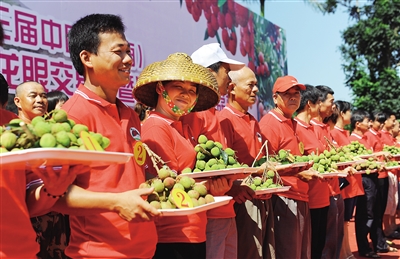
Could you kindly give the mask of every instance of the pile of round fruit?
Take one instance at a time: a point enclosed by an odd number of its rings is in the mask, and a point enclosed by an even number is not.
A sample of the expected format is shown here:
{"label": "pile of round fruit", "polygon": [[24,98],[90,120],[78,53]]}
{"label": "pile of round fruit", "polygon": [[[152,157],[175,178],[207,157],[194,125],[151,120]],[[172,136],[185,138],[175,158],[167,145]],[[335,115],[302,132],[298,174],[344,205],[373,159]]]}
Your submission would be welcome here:
{"label": "pile of round fruit", "polygon": [[178,188],[183,191],[187,193],[191,199],[194,207],[210,203],[215,201],[213,196],[207,193],[207,189],[206,186],[200,183],[196,183],[194,179],[186,175],[181,175],[177,176],[175,172],[171,170],[168,166],[163,166],[158,173],[158,177],[148,180],[141,184],[139,188],[147,188],[154,187],[154,192],[147,197],[147,201],[154,207],[157,209],[173,209],[177,208],[173,199],[171,192],[173,189]]}
{"label": "pile of round fruit", "polygon": [[30,124],[26,124],[19,119],[14,119],[4,126],[0,128],[0,153],[11,151],[16,151],[31,148],[55,148],[86,149],[83,139],[80,137],[82,131],[86,131],[99,143],[103,150],[109,146],[110,140],[98,133],[90,132],[87,126],[82,124],[77,124],[72,120],[68,118],[67,113],[63,110],[56,110],[51,113],[51,118],[46,118],[38,116],[33,119]]}
{"label": "pile of round fruit", "polygon": [[[198,139],[198,143],[195,147],[195,151],[197,152],[195,167],[193,172],[197,172],[215,170],[219,170],[228,168],[247,167],[249,166],[245,164],[240,164],[236,159],[235,155],[235,151],[230,148],[223,149],[222,143],[216,142],[212,140],[208,140],[206,136],[200,135]],[[182,173],[187,173],[191,171],[191,168],[187,168],[182,171]]]}
{"label": "pile of round fruit", "polygon": [[[263,177],[257,176],[254,177],[252,176],[247,177],[244,181],[251,189],[256,191],[259,190],[264,190],[269,188],[273,188],[282,187],[282,183],[279,183],[278,179],[281,179],[275,173],[273,170],[268,170],[264,175]],[[274,179],[276,179],[275,183]],[[276,175],[277,177],[274,176]]]}
{"label": "pile of round fruit", "polygon": [[392,146],[385,145],[383,149],[383,151],[386,151],[392,154],[393,155],[395,155],[400,154],[400,147]]}
{"label": "pile of round fruit", "polygon": [[369,157],[367,161],[366,159],[364,162],[353,165],[353,169],[354,168],[358,171],[365,171],[366,174],[370,174],[370,173],[375,171],[381,169],[381,165],[377,160],[375,157]]}
{"label": "pile of round fruit", "polygon": [[386,161],[385,167],[396,167],[400,165],[398,161],[388,161],[387,163]]}

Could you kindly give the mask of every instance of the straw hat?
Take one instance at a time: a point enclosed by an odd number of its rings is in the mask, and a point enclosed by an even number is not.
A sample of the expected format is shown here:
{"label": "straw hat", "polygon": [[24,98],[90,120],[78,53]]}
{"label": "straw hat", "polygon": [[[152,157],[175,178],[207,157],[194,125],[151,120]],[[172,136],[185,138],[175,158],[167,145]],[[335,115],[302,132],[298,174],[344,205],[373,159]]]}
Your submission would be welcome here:
{"label": "straw hat", "polygon": [[144,68],[139,77],[133,90],[133,95],[136,100],[150,107],[156,107],[158,98],[156,90],[157,81],[187,81],[198,84],[198,100],[192,112],[210,109],[218,104],[220,99],[217,81],[213,74],[206,68],[200,65],[193,63],[191,57],[184,53],[175,53],[170,55],[169,55],[167,59],[162,61],[153,63]]}

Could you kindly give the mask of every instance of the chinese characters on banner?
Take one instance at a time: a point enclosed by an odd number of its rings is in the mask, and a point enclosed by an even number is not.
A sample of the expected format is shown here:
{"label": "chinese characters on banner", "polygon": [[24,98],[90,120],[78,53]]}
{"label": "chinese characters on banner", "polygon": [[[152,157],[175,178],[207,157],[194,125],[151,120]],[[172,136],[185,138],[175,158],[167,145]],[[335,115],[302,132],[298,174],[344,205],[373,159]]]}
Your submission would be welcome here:
{"label": "chinese characters on banner", "polygon": [[[40,15],[32,10],[13,5],[9,5],[3,2],[0,7],[0,18],[5,34],[4,48],[0,48],[0,72],[3,74],[10,86],[10,94],[15,93],[15,89],[20,83],[31,80],[36,81],[43,85],[49,91],[59,90],[65,92],[68,96],[72,95],[80,83],[83,83],[83,77],[76,72],[70,59],[67,35],[73,22],[67,21],[67,22]],[[131,82],[127,85],[119,89],[118,98],[129,106],[133,106],[135,102],[132,96],[132,90],[140,73],[144,66],[144,53],[141,44],[130,40],[133,63],[131,74]]]}

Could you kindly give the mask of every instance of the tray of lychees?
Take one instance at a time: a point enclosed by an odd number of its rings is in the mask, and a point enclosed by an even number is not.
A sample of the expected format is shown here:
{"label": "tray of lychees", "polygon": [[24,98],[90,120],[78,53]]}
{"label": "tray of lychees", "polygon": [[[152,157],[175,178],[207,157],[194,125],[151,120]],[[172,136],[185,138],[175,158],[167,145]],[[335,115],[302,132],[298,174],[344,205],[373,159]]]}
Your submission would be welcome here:
{"label": "tray of lychees", "polygon": [[78,164],[93,165],[103,165],[113,163],[126,163],[134,155],[130,153],[110,152],[104,151],[110,144],[110,140],[98,133],[91,132],[86,125],[76,123],[72,120],[68,118],[64,110],[58,110],[53,112],[51,117],[43,117],[37,116],[28,124],[19,119],[14,119],[4,126],[0,127],[0,161],[1,165],[15,165],[38,166],[42,165],[47,166],[74,165]]}
{"label": "tray of lychees", "polygon": [[[167,166],[162,166],[158,171],[158,177],[150,179],[140,185],[140,188],[154,188],[154,192],[147,196],[147,201],[152,206],[162,212],[162,216],[181,216],[193,214],[219,207],[228,204],[232,197],[226,196],[217,196],[215,197],[208,192],[205,182],[200,183],[195,181],[192,177],[185,174],[178,175]],[[174,193],[179,192],[179,195],[174,195]],[[176,202],[176,197],[180,198]]]}
{"label": "tray of lychees", "polygon": [[252,172],[246,171],[249,167],[245,164],[239,163],[234,150],[230,148],[223,148],[222,144],[216,141],[210,140],[204,135],[200,135],[198,139],[198,144],[193,148],[196,152],[196,160],[194,168],[185,168],[181,173],[188,174],[193,178],[204,178],[227,175],[237,174],[241,173],[248,174]]}

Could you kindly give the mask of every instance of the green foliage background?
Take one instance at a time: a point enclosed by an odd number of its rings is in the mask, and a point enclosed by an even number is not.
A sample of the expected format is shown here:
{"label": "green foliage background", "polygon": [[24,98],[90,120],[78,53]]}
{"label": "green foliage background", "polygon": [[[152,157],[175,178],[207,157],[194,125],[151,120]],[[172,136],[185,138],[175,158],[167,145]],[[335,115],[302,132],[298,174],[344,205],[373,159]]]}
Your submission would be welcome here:
{"label": "green foliage background", "polygon": [[346,78],[346,85],[353,91],[353,105],[357,108],[366,110],[370,112],[377,111],[383,111],[400,117],[400,80],[399,76],[400,56],[400,36],[399,32],[400,26],[400,0],[352,1],[354,0],[326,0],[323,5],[325,13],[335,13],[339,7],[344,7],[354,23],[344,31],[342,32],[343,44],[339,47],[344,60],[343,67]]}

